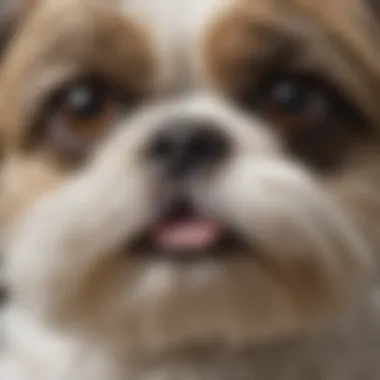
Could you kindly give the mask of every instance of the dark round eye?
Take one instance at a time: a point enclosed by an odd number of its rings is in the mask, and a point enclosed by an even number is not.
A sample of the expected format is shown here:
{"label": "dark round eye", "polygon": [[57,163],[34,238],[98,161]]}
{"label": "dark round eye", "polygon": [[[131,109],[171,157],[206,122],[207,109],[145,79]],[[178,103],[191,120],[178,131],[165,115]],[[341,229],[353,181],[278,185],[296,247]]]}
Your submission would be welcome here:
{"label": "dark round eye", "polygon": [[325,90],[314,83],[301,78],[283,77],[264,84],[258,89],[255,107],[258,113],[282,131],[291,135],[306,132],[322,125],[329,117],[332,110],[333,99]]}
{"label": "dark round eye", "polygon": [[242,104],[247,111],[260,117],[268,123],[268,127],[278,132],[282,139],[285,149],[289,152],[315,168],[326,171],[340,166],[351,143],[356,142],[368,133],[368,123],[365,117],[350,103],[339,89],[320,77],[308,73],[290,72],[276,72],[263,76],[263,79],[243,93]]}
{"label": "dark round eye", "polygon": [[96,141],[106,134],[116,122],[122,110],[122,98],[118,96],[105,85],[96,81],[83,81],[68,86],[58,96],[54,106],[54,110],[48,122],[47,129],[47,136],[57,148],[73,153],[79,153],[91,146]]}

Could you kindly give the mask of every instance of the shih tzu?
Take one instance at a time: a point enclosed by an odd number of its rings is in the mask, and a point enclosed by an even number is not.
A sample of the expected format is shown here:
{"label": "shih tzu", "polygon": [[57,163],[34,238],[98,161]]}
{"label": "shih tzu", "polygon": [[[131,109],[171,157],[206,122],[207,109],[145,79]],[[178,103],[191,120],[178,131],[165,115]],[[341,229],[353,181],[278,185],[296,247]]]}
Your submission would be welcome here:
{"label": "shih tzu", "polygon": [[380,310],[377,254],[380,248],[380,23],[379,2],[362,0],[17,0],[0,3],[1,58],[0,65],[0,228],[7,299],[2,314],[1,380],[380,380]]}

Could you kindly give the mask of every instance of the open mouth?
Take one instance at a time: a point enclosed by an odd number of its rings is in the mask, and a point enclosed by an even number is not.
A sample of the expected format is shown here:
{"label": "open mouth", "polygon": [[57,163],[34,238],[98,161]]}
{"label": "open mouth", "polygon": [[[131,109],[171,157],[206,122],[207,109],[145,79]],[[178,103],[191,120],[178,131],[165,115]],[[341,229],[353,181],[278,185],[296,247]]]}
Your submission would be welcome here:
{"label": "open mouth", "polygon": [[132,251],[143,256],[153,256],[157,258],[166,258],[183,261],[205,259],[228,256],[232,254],[238,254],[247,249],[241,238],[223,223],[198,211],[191,202],[182,199],[181,201],[173,202],[170,206],[161,216],[148,231],[143,234],[133,245]]}

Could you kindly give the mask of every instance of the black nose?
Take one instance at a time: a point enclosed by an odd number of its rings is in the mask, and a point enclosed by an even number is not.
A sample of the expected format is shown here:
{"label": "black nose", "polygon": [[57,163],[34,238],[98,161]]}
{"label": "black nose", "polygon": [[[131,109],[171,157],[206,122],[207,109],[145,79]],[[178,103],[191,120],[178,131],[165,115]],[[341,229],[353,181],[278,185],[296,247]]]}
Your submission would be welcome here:
{"label": "black nose", "polygon": [[209,170],[215,167],[228,157],[230,150],[230,142],[228,136],[211,123],[205,122],[199,122],[181,121],[177,120],[162,128],[153,138],[149,146],[148,153],[150,161],[160,168],[167,175],[173,178],[183,177],[202,170]]}

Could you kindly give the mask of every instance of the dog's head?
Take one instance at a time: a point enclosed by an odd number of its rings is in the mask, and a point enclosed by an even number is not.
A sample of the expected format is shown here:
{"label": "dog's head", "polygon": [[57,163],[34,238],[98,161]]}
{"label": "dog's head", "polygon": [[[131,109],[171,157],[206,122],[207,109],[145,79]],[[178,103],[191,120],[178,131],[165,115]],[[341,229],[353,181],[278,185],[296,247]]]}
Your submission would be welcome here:
{"label": "dog's head", "polygon": [[136,347],[170,348],[178,344],[226,343],[244,344],[316,326],[355,302],[369,273],[372,252],[380,246],[375,224],[380,216],[380,151],[379,122],[380,70],[379,19],[368,1],[180,0],[36,0],[21,12],[23,21],[13,28],[2,57],[0,118],[2,135],[1,210],[2,233],[13,242],[7,256],[13,298],[39,315],[95,335],[119,336],[124,343]]}

